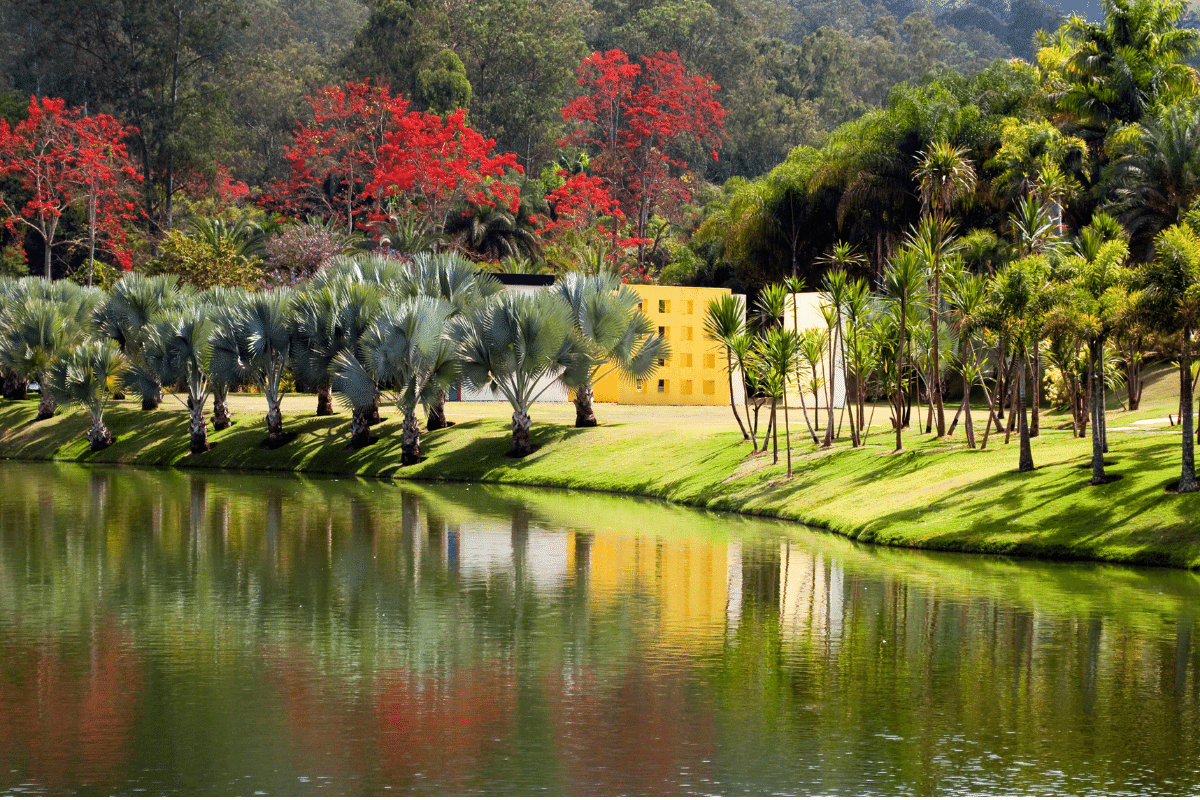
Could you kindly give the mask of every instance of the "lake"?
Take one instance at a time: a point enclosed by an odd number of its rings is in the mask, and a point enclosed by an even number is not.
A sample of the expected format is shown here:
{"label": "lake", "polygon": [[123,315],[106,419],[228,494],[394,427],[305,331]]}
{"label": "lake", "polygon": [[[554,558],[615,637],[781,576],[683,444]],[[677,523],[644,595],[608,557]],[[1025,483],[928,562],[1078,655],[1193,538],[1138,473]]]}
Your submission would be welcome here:
{"label": "lake", "polygon": [[691,510],[639,499],[483,485],[418,485],[354,480],[0,462],[0,792],[11,794],[775,794],[1200,794],[1200,575],[1183,571],[1035,562],[869,547],[793,524]]}

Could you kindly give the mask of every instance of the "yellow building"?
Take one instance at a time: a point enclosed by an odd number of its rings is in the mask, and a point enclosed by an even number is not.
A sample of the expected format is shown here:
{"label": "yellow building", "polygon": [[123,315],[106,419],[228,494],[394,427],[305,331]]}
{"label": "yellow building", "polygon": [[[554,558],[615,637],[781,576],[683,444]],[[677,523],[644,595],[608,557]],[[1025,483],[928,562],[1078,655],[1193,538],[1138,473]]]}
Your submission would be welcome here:
{"label": "yellow building", "polygon": [[[704,337],[704,320],[708,302],[721,296],[731,294],[728,289],[692,287],[632,285],[641,298],[640,308],[649,318],[656,331],[662,333],[670,343],[671,357],[662,362],[652,377],[634,384],[621,380],[616,372],[609,373],[593,387],[594,401],[650,405],[728,405],[730,401],[729,379],[726,370],[726,358],[722,347]],[[734,403],[742,403],[743,383],[738,372],[734,377]]]}

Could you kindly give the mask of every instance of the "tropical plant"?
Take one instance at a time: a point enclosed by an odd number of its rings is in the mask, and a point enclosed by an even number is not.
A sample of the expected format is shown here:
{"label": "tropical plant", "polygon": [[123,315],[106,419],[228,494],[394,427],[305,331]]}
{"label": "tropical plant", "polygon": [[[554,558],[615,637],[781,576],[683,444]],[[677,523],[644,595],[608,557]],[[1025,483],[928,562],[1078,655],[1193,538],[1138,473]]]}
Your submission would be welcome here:
{"label": "tropical plant", "polygon": [[587,371],[589,363],[584,346],[575,332],[570,308],[561,298],[546,292],[532,296],[504,292],[450,322],[450,337],[455,342],[464,380],[474,389],[487,388],[504,396],[512,406],[512,454],[517,457],[529,455],[533,450],[530,438],[531,419],[529,413],[532,404],[559,379],[568,384],[581,382],[579,373]]}
{"label": "tropical plant", "polygon": [[568,384],[576,409],[576,427],[594,427],[597,423],[593,408],[593,388],[598,381],[615,371],[621,380],[629,382],[649,379],[662,361],[671,358],[670,345],[663,335],[654,333],[650,319],[639,310],[640,296],[611,273],[590,275],[574,272],[563,276],[549,291],[563,299],[570,308],[576,332],[583,343],[588,363],[587,371],[570,371],[568,375],[584,377],[578,385]]}
{"label": "tropical plant", "polygon": [[745,331],[745,309],[741,298],[730,295],[722,295],[710,301],[706,309],[704,323],[704,334],[707,339],[724,348],[726,356],[726,369],[729,381],[730,403],[734,416],[745,439],[751,439],[737,411],[735,399],[734,386],[733,340]]}
{"label": "tropical plant", "polygon": [[165,388],[182,384],[186,389],[186,399],[181,401],[189,411],[189,449],[193,454],[209,450],[204,406],[211,391],[209,366],[212,350],[210,339],[215,326],[209,309],[198,300],[189,299],[178,308],[155,316],[149,324],[149,332],[143,353],[148,368],[161,377]]}
{"label": "tropical plant", "polygon": [[49,385],[43,385],[43,393],[52,393],[59,403],[82,406],[89,414],[92,424],[86,436],[92,451],[103,449],[116,441],[102,419],[105,407],[112,398],[113,390],[118,387],[125,367],[125,358],[115,342],[106,340],[84,342],[61,354],[52,362],[46,377]]}
{"label": "tropical plant", "polygon": [[148,370],[142,356],[149,322],[154,316],[179,304],[186,294],[175,275],[148,276],[138,273],[131,273],[125,276],[110,289],[104,302],[97,310],[93,322],[96,330],[103,337],[115,340],[125,356],[126,370],[121,382],[133,389],[142,399],[142,410],[147,411],[156,409],[161,402],[162,390],[160,378]]}

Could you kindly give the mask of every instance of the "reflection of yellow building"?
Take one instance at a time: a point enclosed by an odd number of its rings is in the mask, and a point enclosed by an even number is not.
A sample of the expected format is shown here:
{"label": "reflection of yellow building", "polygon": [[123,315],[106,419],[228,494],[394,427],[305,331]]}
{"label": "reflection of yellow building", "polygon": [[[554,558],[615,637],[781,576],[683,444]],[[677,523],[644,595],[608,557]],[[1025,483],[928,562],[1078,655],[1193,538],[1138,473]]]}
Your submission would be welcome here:
{"label": "reflection of yellow building", "polygon": [[[730,543],[697,538],[667,539],[651,535],[632,535],[624,531],[597,531],[591,541],[588,562],[589,595],[593,603],[602,604],[612,603],[631,588],[657,600],[659,606],[660,638],[666,641],[699,645],[702,641],[715,642],[724,636],[731,588],[740,594],[740,584],[730,588],[728,571]],[[572,552],[572,561],[579,557]]]}
{"label": "reflection of yellow building", "polygon": [[[650,405],[728,405],[730,401],[729,379],[725,369],[724,350],[704,337],[704,320],[708,303],[722,295],[731,294],[728,289],[691,287],[633,285],[629,287],[641,295],[641,309],[649,318],[655,330],[662,333],[670,344],[672,356],[661,364],[651,378],[634,384],[621,380],[615,371],[604,377],[593,387],[595,401]],[[734,380],[735,403],[742,402],[742,382],[736,374]]]}

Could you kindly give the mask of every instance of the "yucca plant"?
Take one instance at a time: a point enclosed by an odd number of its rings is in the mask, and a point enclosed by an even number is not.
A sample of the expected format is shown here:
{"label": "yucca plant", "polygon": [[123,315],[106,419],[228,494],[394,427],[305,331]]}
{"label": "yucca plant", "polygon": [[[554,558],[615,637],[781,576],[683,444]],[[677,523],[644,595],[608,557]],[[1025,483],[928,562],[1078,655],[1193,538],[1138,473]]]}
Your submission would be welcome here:
{"label": "yucca plant", "polygon": [[546,292],[535,296],[501,293],[471,312],[452,321],[450,336],[456,344],[463,377],[469,386],[478,389],[486,387],[505,396],[512,406],[512,455],[522,457],[532,453],[530,407],[557,379],[568,384],[579,381],[579,372],[587,370],[589,363],[584,345],[575,331],[569,308],[561,298]]}
{"label": "yucca plant", "polygon": [[573,392],[576,411],[575,427],[594,427],[597,423],[593,408],[593,387],[598,381],[615,371],[627,382],[650,379],[661,360],[669,359],[671,354],[669,343],[662,335],[653,333],[653,327],[648,317],[638,309],[640,298],[636,291],[621,283],[619,277],[611,273],[590,275],[574,272],[562,277],[550,291],[563,299],[570,308],[576,332],[583,342],[587,360],[587,370],[571,371],[581,379],[577,385],[567,384]]}
{"label": "yucca plant", "polygon": [[[362,338],[357,359],[345,350],[334,359],[334,389],[350,408],[358,408],[370,403],[382,392],[389,392],[403,416],[401,449],[403,465],[415,464],[420,458],[420,426],[416,413],[417,405],[428,405],[435,401],[454,377],[457,366],[454,356],[454,346],[445,335],[451,312],[449,304],[439,299],[420,296],[399,300],[389,299],[384,301],[379,317]],[[367,433],[361,422],[351,436],[361,442]]]}
{"label": "yucca plant", "polygon": [[46,377],[48,385],[43,384],[43,394],[52,393],[59,403],[80,406],[88,412],[92,423],[86,437],[93,452],[102,449],[116,441],[103,422],[104,409],[118,387],[126,365],[126,358],[115,341],[85,341],[57,357],[51,364]]}

